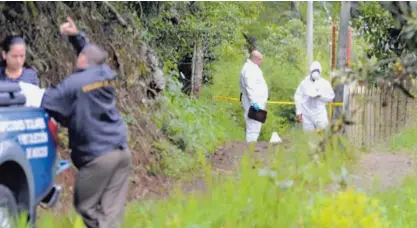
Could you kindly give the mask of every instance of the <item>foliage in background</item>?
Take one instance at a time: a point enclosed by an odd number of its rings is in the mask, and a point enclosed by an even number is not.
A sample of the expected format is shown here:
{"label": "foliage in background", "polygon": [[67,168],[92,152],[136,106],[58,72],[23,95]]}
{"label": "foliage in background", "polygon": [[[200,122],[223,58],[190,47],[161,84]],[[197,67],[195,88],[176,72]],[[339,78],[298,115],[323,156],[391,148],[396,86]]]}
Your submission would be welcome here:
{"label": "foliage in background", "polygon": [[358,17],[352,20],[352,24],[355,29],[359,31],[359,33],[364,35],[365,40],[370,44],[365,50],[370,58],[374,56],[380,59],[401,55],[403,48],[399,34],[399,30],[395,28],[395,21],[390,12],[381,6],[379,2],[360,2],[359,9],[360,13]]}
{"label": "foliage in background", "polygon": [[417,150],[417,140],[416,142],[417,134],[417,124],[414,123],[412,124],[396,135],[391,138],[388,142],[386,146],[390,151],[399,151],[404,150],[406,151],[413,152]]}
{"label": "foliage in background", "polygon": [[[162,3],[159,9],[159,14],[150,19],[146,18],[142,20],[147,29],[144,38],[148,43],[152,43],[162,60],[172,66],[171,70],[175,70],[183,65],[190,66],[194,43],[199,39],[203,40],[204,48],[205,64],[204,71],[205,81],[209,82],[211,78],[210,63],[220,58],[213,51],[220,43],[233,41],[240,34],[236,26],[241,23],[246,23],[245,19],[258,16],[258,11],[262,3],[254,2],[244,4],[233,2],[200,2],[166,2]],[[183,72],[189,81],[190,72]]]}
{"label": "foliage in background", "polygon": [[400,32],[401,43],[404,48],[404,52],[415,52],[417,49],[416,40],[417,42],[417,19],[416,21],[417,15],[417,2],[413,1],[384,1],[380,3],[385,9],[389,11],[394,19],[395,23],[395,27],[398,32]]}
{"label": "foliage in background", "polygon": [[160,98],[159,102],[160,110],[165,110],[154,114],[154,121],[157,125],[168,138],[172,146],[165,141],[153,143],[155,150],[158,151],[157,158],[160,162],[152,167],[153,171],[159,170],[166,174],[174,176],[179,176],[196,167],[196,154],[201,153],[208,155],[215,151],[217,145],[221,144],[229,140],[241,138],[243,132],[234,130],[236,123],[212,104],[192,98],[190,98],[181,91],[181,84],[174,78],[169,78],[168,83],[168,89],[164,92],[164,96]]}
{"label": "foliage in background", "polygon": [[417,4],[413,1],[386,1],[382,2],[360,2],[357,10],[359,16],[351,22],[356,29],[359,29],[366,39],[371,45],[367,48],[368,56],[370,57],[374,56],[379,59],[400,56],[406,53],[414,52],[416,49],[416,43],[417,37],[416,33],[417,29],[416,17],[417,9]]}
{"label": "foliage in background", "polygon": [[[265,3],[264,8],[260,8],[260,19],[254,20],[247,25],[235,26],[246,33],[257,38],[257,46],[264,55],[264,63],[261,67],[269,87],[271,101],[293,101],[293,96],[298,85],[308,72],[305,41],[306,37],[306,26],[304,22],[296,18],[280,18],[280,23],[275,23],[276,18],[269,12],[273,9],[266,7],[274,3]],[[213,96],[226,96],[238,98],[240,93],[239,82],[241,68],[247,56],[242,35],[228,43],[221,45],[214,51],[223,58],[213,63],[214,67],[213,82],[212,86],[205,88],[204,96],[207,101]],[[329,16],[321,6],[315,13],[314,26],[314,58],[321,62],[325,78],[329,79],[330,61],[331,24],[327,17]],[[284,134],[295,125],[295,107],[291,105],[287,106],[271,104],[268,108],[268,118],[262,129],[260,140],[269,140],[272,132],[276,131],[280,134]],[[224,105],[229,104],[231,116],[242,116],[242,109],[238,102],[234,103],[227,101],[218,101]],[[363,52],[360,48],[364,41],[359,37],[355,38],[352,47],[358,60],[363,58]],[[239,127],[244,130],[243,116]],[[300,11],[304,7],[305,3],[300,3]],[[329,3],[328,8],[332,9],[333,5]]]}
{"label": "foliage in background", "polygon": [[[213,101],[212,96],[224,96],[238,98],[240,94],[239,82],[241,68],[248,55],[244,38],[242,32],[256,38],[257,46],[264,55],[264,62],[262,69],[270,90],[270,101],[293,101],[293,95],[300,81],[306,76],[308,69],[305,49],[306,27],[304,20],[291,13],[292,3],[286,2],[275,3],[267,2],[195,2],[166,2],[158,4],[159,13],[148,18],[142,17],[145,30],[144,39],[152,44],[164,64],[165,73],[182,70],[181,64],[191,57],[193,44],[196,38],[203,37],[207,48],[205,52],[205,64],[206,84],[198,101],[186,96],[176,89],[167,91],[160,107],[164,112],[156,114],[154,118],[170,141],[158,142],[154,143],[155,153],[162,163],[150,168],[155,172],[164,170],[174,176],[186,170],[192,170],[195,165],[192,158],[198,150],[207,154],[214,151],[216,145],[229,139],[244,140],[245,128],[242,109],[240,102],[222,101]],[[314,27],[314,56],[323,66],[324,77],[329,79],[330,61],[330,37],[331,25],[328,17],[337,17],[334,9],[338,9],[338,3],[328,3],[324,5],[316,4]],[[295,126],[295,109],[293,105],[284,106],[272,104],[268,106],[268,118],[262,129],[260,140],[268,140],[274,130],[282,135]],[[359,38],[352,44],[357,56],[361,53],[358,45],[364,42]],[[304,11],[307,3],[298,3],[300,14]],[[277,8],[282,9],[282,14],[275,13]],[[187,82],[181,79],[182,84]]]}

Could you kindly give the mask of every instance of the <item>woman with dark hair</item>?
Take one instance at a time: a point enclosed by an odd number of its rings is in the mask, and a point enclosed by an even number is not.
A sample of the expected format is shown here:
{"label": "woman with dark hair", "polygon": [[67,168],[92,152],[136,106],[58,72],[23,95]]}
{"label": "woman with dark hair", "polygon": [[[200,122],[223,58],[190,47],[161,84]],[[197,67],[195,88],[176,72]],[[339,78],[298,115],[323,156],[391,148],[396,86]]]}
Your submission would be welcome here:
{"label": "woman with dark hair", "polygon": [[39,86],[38,73],[32,68],[27,65],[25,61],[26,57],[26,47],[25,42],[23,38],[19,36],[8,36],[2,43],[2,61],[0,64],[0,80],[3,80],[13,82],[24,82]]}

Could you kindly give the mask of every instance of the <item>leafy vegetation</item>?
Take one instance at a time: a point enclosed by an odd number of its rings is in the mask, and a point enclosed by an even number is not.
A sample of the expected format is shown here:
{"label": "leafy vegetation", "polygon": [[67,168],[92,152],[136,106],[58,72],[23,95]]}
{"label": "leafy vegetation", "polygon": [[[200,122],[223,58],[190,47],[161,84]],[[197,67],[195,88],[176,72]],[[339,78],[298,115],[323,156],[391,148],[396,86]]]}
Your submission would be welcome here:
{"label": "leafy vegetation", "polygon": [[[154,45],[159,57],[169,66],[169,70],[180,70],[190,81],[190,65],[192,56],[193,46],[199,39],[203,40],[204,45],[205,65],[205,81],[210,83],[211,77],[211,71],[210,63],[222,57],[213,53],[213,49],[223,43],[232,42],[240,33],[239,27],[243,24],[250,22],[259,15],[259,8],[262,7],[262,3],[245,3],[245,4],[229,2],[164,2],[159,7],[159,13],[150,19],[144,17],[142,20],[147,29],[144,36],[144,40]],[[187,65],[187,67],[182,66]]]}
{"label": "leafy vegetation", "polygon": [[357,192],[350,188],[349,190],[335,194],[331,197],[327,197],[320,203],[316,207],[313,213],[313,223],[318,227],[385,227],[390,227],[387,218],[385,207],[381,207],[379,202],[377,199],[373,199],[369,197],[364,193]]}
{"label": "leafy vegetation", "polygon": [[401,132],[390,139],[389,148],[392,151],[398,151],[403,150],[413,152],[417,150],[417,143],[415,139],[416,139],[417,135],[417,128],[416,124],[412,124]]}
{"label": "leafy vegetation", "polygon": [[395,28],[395,21],[390,12],[385,9],[377,2],[360,2],[360,15],[352,21],[353,26],[363,35],[367,42],[372,45],[365,48],[365,50],[370,58],[374,56],[379,59],[391,57],[397,55],[401,55],[403,47],[399,35],[399,30]]}
{"label": "leafy vegetation", "polygon": [[416,176],[411,176],[400,186],[394,189],[384,192],[376,193],[373,197],[377,199],[381,202],[386,205],[386,212],[387,218],[390,222],[390,227],[414,227],[417,225],[417,221],[415,219],[416,214],[415,209],[417,205],[417,201],[414,196],[417,185]]}
{"label": "leafy vegetation", "polygon": [[[256,39],[257,48],[265,55],[262,69],[270,90],[270,101],[292,101],[295,90],[301,80],[305,77],[308,70],[305,47],[306,28],[305,21],[290,14],[278,16],[273,12],[276,7],[290,10],[290,3],[234,2],[198,2],[192,4],[185,2],[166,2],[160,6],[160,13],[143,23],[148,29],[144,37],[149,43],[158,44],[154,46],[165,65],[165,70],[167,74],[178,70],[186,75],[185,79],[176,74],[183,86],[187,86],[189,76],[183,67],[183,61],[190,61],[194,41],[202,36],[205,44],[205,78],[206,84],[201,93],[200,99],[196,100],[183,94],[174,86],[163,94],[166,96],[159,101],[162,112],[155,115],[155,121],[168,138],[169,142],[155,142],[156,152],[161,161],[161,166],[151,168],[175,176],[183,171],[195,168],[196,152],[200,151],[206,154],[213,152],[216,145],[230,139],[243,140],[245,127],[240,102],[220,101],[213,100],[213,96],[222,96],[239,98],[240,90],[239,85],[240,71],[247,56],[246,42],[242,34],[243,32]],[[324,76],[329,79],[330,63],[330,21],[326,19],[329,15],[320,5],[316,12],[314,36],[314,58],[322,63]],[[284,106],[272,104],[268,106],[269,113],[267,121],[263,126],[260,140],[269,140],[273,131],[277,131],[280,135],[284,135],[295,126],[295,109],[293,105]],[[363,53],[359,45],[364,42],[358,37],[352,45],[358,57]],[[337,10],[338,3],[327,4],[332,17],[335,7]],[[306,3],[301,3],[298,8],[301,12],[305,11]],[[176,167],[170,167],[163,159],[169,159]],[[177,81],[169,78],[173,83]]]}
{"label": "leafy vegetation", "polygon": [[395,2],[397,1],[387,1],[383,2],[360,2],[356,9],[358,12],[358,17],[352,21],[352,25],[362,33],[366,40],[371,45],[366,49],[369,58],[374,56],[379,59],[384,59],[403,55],[409,53],[415,52],[416,46],[415,42],[417,38],[416,31],[416,12],[417,6],[415,2],[411,1]]}
{"label": "leafy vegetation", "polygon": [[[325,153],[314,155],[311,145],[315,143],[316,139],[296,131],[288,137],[299,140],[288,149],[279,148],[269,155],[269,166],[263,167],[259,166],[259,162],[253,156],[253,151],[247,151],[243,158],[237,176],[223,176],[220,182],[212,182],[210,167],[204,163],[204,159],[200,160],[206,172],[209,189],[204,193],[198,193],[191,195],[184,195],[179,190],[167,200],[161,200],[130,203],[127,210],[124,227],[275,227],[412,227],[416,226],[415,217],[415,207],[417,203],[414,196],[417,183],[415,179],[410,177],[403,185],[397,188],[383,192],[365,192],[351,188],[348,181],[348,188],[339,180],[344,176],[350,176],[343,169],[356,162],[356,152],[350,148],[344,152],[328,148]],[[58,224],[62,227],[79,227],[80,218],[73,213],[64,218],[47,215],[42,217],[39,222],[47,228]],[[329,193],[329,185],[336,185],[342,187],[339,192]]]}
{"label": "leafy vegetation", "polygon": [[[404,187],[384,193],[363,193],[348,188],[349,170],[359,154],[343,139],[344,151],[334,144],[338,141],[333,138],[327,143],[325,152],[317,153],[317,137],[302,134],[294,123],[294,106],[270,106],[268,119],[262,130],[261,140],[268,140],[273,131],[277,131],[292,143],[289,147],[275,149],[267,159],[270,163],[265,167],[260,167],[261,162],[252,156],[254,151],[248,151],[242,160],[239,172],[232,176],[224,175],[220,181],[213,181],[211,169],[204,158],[215,150],[216,146],[230,140],[244,140],[244,124],[240,102],[214,101],[213,96],[239,97],[239,84],[240,70],[247,56],[246,44],[242,32],[254,37],[265,59],[262,69],[270,89],[270,99],[291,101],[297,85],[305,76],[308,68],[305,56],[305,23],[306,3],[236,2],[133,2],[126,5],[117,2],[116,9],[123,13],[137,14],[134,21],[141,34],[142,39],[153,45],[164,66],[169,86],[154,103],[157,111],[152,114],[152,120],[166,137],[153,144],[153,151],[157,161],[149,166],[151,173],[181,177],[199,167],[204,169],[208,188],[207,192],[186,195],[178,191],[166,200],[131,202],[128,206],[124,227],[326,227],[349,226],[358,221],[358,227],[415,227],[415,202],[412,195],[417,183],[410,181]],[[340,3],[327,3],[330,13],[321,5],[316,4],[314,39],[314,58],[322,63],[325,78],[330,69],[330,21],[326,18],[331,15],[336,21]],[[183,86],[188,83],[189,75],[184,78],[171,71],[177,71],[189,63],[195,39],[203,39],[205,46],[205,84],[200,99],[191,98],[182,92]],[[386,35],[386,29],[374,34],[368,32],[363,38],[358,31],[354,31],[353,50],[358,68],[368,63],[364,54],[369,42],[374,44],[374,59],[385,56],[387,49],[378,49],[378,37]],[[39,220],[40,227],[82,227],[81,219],[72,212],[65,217],[50,215],[46,213]],[[367,11],[388,27],[391,22],[382,8],[372,3],[363,7]],[[401,149],[406,143],[413,151],[415,144],[411,143],[414,135],[410,129],[405,137],[393,138],[395,149]],[[340,194],[328,194],[330,185],[340,186]],[[373,19],[359,18],[359,24]]]}
{"label": "leafy vegetation", "polygon": [[159,151],[158,156],[159,162],[152,167],[153,171],[160,170],[164,174],[180,177],[185,171],[190,171],[197,166],[197,153],[202,153],[206,156],[215,151],[216,146],[230,140],[238,139],[242,137],[243,131],[239,131],[235,130],[235,122],[230,117],[226,116],[222,110],[213,103],[204,103],[204,101],[187,97],[181,90],[181,84],[174,78],[169,80],[168,89],[164,92],[164,96],[159,100],[160,109],[167,111],[155,113],[154,120],[157,125],[168,138],[172,145],[177,145],[173,147],[165,141],[153,143],[156,151]]}
{"label": "leafy vegetation", "polygon": [[[273,17],[268,18],[264,15],[261,20],[255,20],[250,24],[246,26],[242,26],[241,30],[257,37],[257,45],[264,55],[264,62],[261,68],[270,90],[270,101],[293,101],[293,97],[295,90],[302,79],[306,76],[309,66],[307,65],[305,40],[306,34],[306,25],[300,19],[291,19],[281,20],[285,27],[273,22]],[[205,88],[204,96],[207,100],[212,99],[212,96],[225,96],[238,98],[240,93],[239,82],[241,68],[247,57],[247,53],[244,48],[244,41],[242,35],[234,39],[232,43],[228,43],[220,46],[215,51],[224,57],[220,60],[215,62],[212,86]],[[330,65],[330,58],[331,24],[326,18],[327,14],[322,11],[318,10],[318,15],[314,22],[314,59],[320,61],[322,65],[325,78],[329,79]],[[284,134],[291,128],[296,127],[295,120],[295,109],[293,105],[285,106],[272,104],[268,106],[269,115],[267,121],[263,126],[260,140],[269,140],[272,132],[276,131],[280,134]],[[358,60],[362,60],[364,52],[360,47],[365,43],[360,37],[357,37],[353,43],[353,48]],[[230,113],[231,116],[237,116],[242,115],[241,107],[227,102],[231,106]],[[269,9],[265,6],[261,9],[266,15]],[[243,118],[239,124],[243,127]]]}
{"label": "leafy vegetation", "polygon": [[[328,195],[325,187],[334,182],[331,173],[341,173],[338,179],[342,179],[344,167],[348,167],[354,160],[354,151],[343,152],[336,149],[328,149],[324,154],[309,154],[309,140],[297,132],[293,135],[286,135],[293,143],[289,149],[276,151],[271,158],[273,162],[270,166],[261,168],[252,168],[256,163],[249,154],[243,159],[238,177],[227,177],[220,183],[209,182],[208,186],[216,186],[209,189],[207,193],[185,196],[179,193],[166,201],[161,201],[131,204],[126,219],[126,227],[144,226],[145,227],[251,227],[255,226],[266,227],[328,227],[356,225],[360,227],[414,227],[413,214],[415,203],[411,196],[415,183],[410,183],[403,188],[384,193],[362,193],[348,188],[335,195]],[[257,42],[265,56],[265,62],[262,68],[270,86],[273,99],[291,99],[294,88],[304,76],[306,68],[304,46],[305,29],[303,21],[294,18],[287,20],[280,18],[285,26],[278,26],[265,20],[254,21],[245,25],[236,25],[236,30],[240,29],[251,34],[257,34]],[[213,68],[212,86],[204,89],[201,101],[233,119],[236,131],[243,130],[240,104],[220,101],[216,102],[211,101],[213,95],[237,97],[239,93],[238,82],[240,69],[247,55],[242,37],[238,36],[231,42],[222,43],[214,51],[220,58],[212,64]],[[318,20],[315,43],[318,50],[315,53],[315,58],[322,61],[324,70],[329,70],[328,59],[328,32],[329,26],[325,20]],[[291,108],[273,108],[273,114],[263,131],[262,139],[267,139],[271,131],[285,132],[291,128],[288,116],[282,114],[286,112],[292,113]],[[354,41],[357,58],[362,60],[361,50],[366,44],[358,37]],[[402,194],[399,199],[395,194]]]}
{"label": "leafy vegetation", "polygon": [[[325,153],[316,154],[309,144],[316,143],[318,139],[301,134],[297,131],[291,134],[291,139],[298,138],[297,142],[287,149],[279,147],[271,153],[267,160],[271,161],[268,166],[262,168],[258,159],[253,156],[253,151],[249,150],[243,158],[237,176],[222,176],[221,181],[213,181],[212,174],[210,166],[206,164],[202,154],[199,159],[205,171],[208,189],[206,193],[199,193],[192,195],[184,195],[178,190],[169,200],[140,202],[130,204],[127,211],[124,227],[251,227],[255,226],[266,227],[290,227],[296,224],[307,226],[314,224],[313,206],[319,205],[328,184],[336,183],[331,174],[339,174],[342,167],[349,166],[355,159],[355,152],[349,148],[343,153],[329,148]],[[41,224],[45,224],[49,221],[53,220],[52,224],[62,224],[61,227],[71,227],[72,221],[76,221],[74,215],[70,215],[70,219],[66,220],[61,218],[55,222],[55,218],[48,216],[42,217]]]}
{"label": "leafy vegetation", "polygon": [[[259,160],[255,157],[253,150],[247,150],[240,164],[239,172],[233,175],[224,175],[217,182],[212,176],[211,168],[205,161],[203,154],[199,154],[199,161],[204,169],[208,187],[207,191],[185,196],[179,189],[168,200],[150,200],[143,202],[132,202],[128,205],[123,227],[259,227],[400,227],[412,227],[416,226],[415,217],[415,207],[417,202],[414,198],[417,182],[414,177],[406,180],[402,186],[383,192],[365,192],[351,188],[350,175],[348,171],[357,160],[357,151],[350,147],[348,142],[342,138],[342,142],[346,149],[342,151],[330,146],[322,153],[316,153],[314,148],[320,138],[312,135],[306,135],[298,131],[289,133],[288,138],[293,142],[289,148],[279,147],[272,151],[265,160],[270,161],[267,166],[261,166]],[[59,226],[65,228],[79,228],[82,220],[73,213],[69,213],[66,218],[49,215],[43,215],[39,222],[44,228]],[[341,187],[338,192],[330,192],[334,185]],[[339,136],[334,136],[331,142],[336,142]],[[407,144],[398,144],[399,148]]]}

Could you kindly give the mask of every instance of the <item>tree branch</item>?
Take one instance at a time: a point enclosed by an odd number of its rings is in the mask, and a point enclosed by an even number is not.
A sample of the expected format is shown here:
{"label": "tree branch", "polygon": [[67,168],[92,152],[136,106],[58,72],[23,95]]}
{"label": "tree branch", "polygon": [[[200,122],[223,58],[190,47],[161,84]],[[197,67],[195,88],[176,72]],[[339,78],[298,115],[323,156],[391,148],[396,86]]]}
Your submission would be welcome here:
{"label": "tree branch", "polygon": [[111,3],[104,1],[103,2],[109,9],[111,11],[115,14],[119,22],[124,26],[128,26],[128,24],[123,18],[117,11],[114,6]]}

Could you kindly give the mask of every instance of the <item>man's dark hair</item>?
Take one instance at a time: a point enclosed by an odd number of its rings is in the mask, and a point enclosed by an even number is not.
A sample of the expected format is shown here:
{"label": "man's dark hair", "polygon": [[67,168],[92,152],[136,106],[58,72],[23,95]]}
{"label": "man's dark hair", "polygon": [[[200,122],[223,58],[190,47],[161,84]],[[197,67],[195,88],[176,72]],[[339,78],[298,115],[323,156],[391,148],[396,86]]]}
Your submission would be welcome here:
{"label": "man's dark hair", "polygon": [[105,50],[100,46],[96,44],[88,44],[87,46],[83,48],[80,54],[83,54],[87,59],[88,65],[93,66],[100,65],[106,62],[107,56],[107,54]]}

